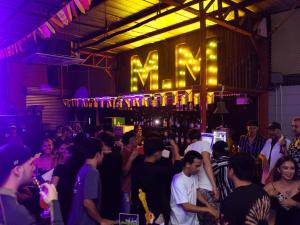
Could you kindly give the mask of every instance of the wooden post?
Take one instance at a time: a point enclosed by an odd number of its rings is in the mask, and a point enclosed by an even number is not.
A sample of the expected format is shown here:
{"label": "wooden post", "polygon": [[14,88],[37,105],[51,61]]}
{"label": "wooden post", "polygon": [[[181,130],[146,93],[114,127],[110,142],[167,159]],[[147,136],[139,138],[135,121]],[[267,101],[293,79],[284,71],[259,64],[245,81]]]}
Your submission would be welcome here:
{"label": "wooden post", "polygon": [[200,70],[200,102],[201,122],[201,131],[204,132],[206,131],[206,122],[207,124],[206,117],[207,101],[206,80],[206,19],[203,1],[200,0],[199,5],[199,9],[200,29],[200,53],[201,57]]}
{"label": "wooden post", "polygon": [[[262,39],[258,41],[258,55],[260,66],[260,77],[263,90],[267,90],[269,80],[270,66],[270,41],[267,39]],[[269,92],[265,91],[259,95],[258,100],[258,118],[260,131],[262,135],[267,136],[267,126],[269,121],[268,114],[268,93]]]}

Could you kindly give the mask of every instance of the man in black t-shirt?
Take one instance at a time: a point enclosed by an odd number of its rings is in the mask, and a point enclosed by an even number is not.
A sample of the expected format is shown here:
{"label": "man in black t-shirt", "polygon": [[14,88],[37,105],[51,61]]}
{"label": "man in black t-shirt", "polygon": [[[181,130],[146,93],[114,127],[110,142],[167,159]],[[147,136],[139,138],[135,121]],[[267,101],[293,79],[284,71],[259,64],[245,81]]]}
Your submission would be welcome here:
{"label": "man in black t-shirt", "polygon": [[267,219],[269,215],[270,205],[270,199],[266,192],[260,187],[252,183],[253,176],[253,172],[255,168],[255,161],[249,154],[245,153],[238,153],[229,160],[229,167],[228,176],[232,181],[236,189],[221,203],[221,213],[223,217],[222,220],[226,223],[231,225],[260,224],[258,225],[268,224]]}
{"label": "man in black t-shirt", "polygon": [[180,156],[178,147],[174,141],[170,141],[172,148],[172,161],[168,159],[161,159],[164,146],[162,141],[160,138],[153,137],[149,138],[145,138],[144,145],[145,156],[138,157],[135,161],[132,168],[132,212],[139,214],[140,222],[141,225],[146,225],[145,216],[145,210],[139,198],[139,189],[145,192],[149,210],[153,213],[155,222],[160,224],[161,218],[168,224],[170,209],[169,203],[170,193],[170,186],[172,177],[176,171],[176,167],[180,165]]}

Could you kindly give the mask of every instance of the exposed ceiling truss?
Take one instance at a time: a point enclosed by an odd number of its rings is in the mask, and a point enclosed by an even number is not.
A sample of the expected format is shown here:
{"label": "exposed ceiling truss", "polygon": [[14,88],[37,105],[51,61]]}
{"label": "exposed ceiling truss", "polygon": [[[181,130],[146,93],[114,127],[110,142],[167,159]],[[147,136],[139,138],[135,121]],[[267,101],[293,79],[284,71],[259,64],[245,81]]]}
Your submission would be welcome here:
{"label": "exposed ceiling truss", "polygon": [[112,66],[112,57],[110,56],[97,53],[92,53],[84,51],[82,51],[80,52],[81,56],[80,57],[82,60],[80,64],[80,65],[84,66],[98,69],[102,69],[106,72],[108,76],[112,78],[112,70],[111,72]]}
{"label": "exposed ceiling truss", "polygon": [[[165,33],[181,27],[187,26],[199,21],[199,10],[193,7],[203,0],[197,0],[185,1],[185,3],[180,3],[174,0],[160,0],[160,3],[152,6],[119,21],[113,23],[107,28],[89,34],[79,40],[79,46],[76,50],[85,50],[97,53],[106,52],[114,49],[123,46],[151,37]],[[249,7],[258,2],[262,2],[267,0],[245,0],[240,2],[236,2],[231,0],[210,0],[203,10],[205,11],[206,20],[214,22],[214,23],[226,28],[250,37],[253,43],[255,34],[253,29],[255,24],[260,20],[260,15],[250,10]],[[195,17],[191,19],[171,25],[167,27],[159,28],[151,32],[145,33],[129,39],[119,41],[102,47],[97,45],[108,41],[114,37],[135,29],[149,22],[165,16],[180,11],[178,10],[183,10],[194,15]],[[212,5],[217,5],[217,8],[209,11]],[[229,20],[228,17],[229,14],[234,15],[233,19]],[[169,9],[162,12],[160,11],[168,8]],[[131,24],[135,21],[139,21],[134,24]],[[156,12],[156,16],[152,14]]]}

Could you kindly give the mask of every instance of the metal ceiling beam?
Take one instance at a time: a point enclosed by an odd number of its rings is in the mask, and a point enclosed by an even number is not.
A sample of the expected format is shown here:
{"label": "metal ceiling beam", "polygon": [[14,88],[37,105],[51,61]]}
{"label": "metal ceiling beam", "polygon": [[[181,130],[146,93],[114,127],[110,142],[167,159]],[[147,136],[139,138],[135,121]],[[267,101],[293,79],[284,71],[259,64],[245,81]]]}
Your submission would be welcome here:
{"label": "metal ceiling beam", "polygon": [[110,32],[136,21],[141,19],[152,14],[168,7],[169,7],[169,5],[164,3],[162,4],[157,4],[143,10],[137,13],[127,17],[119,21],[113,23],[107,28],[109,29],[103,29],[99,31],[97,31],[87,35],[79,40],[81,42],[85,42],[100,36],[108,32]]}
{"label": "metal ceiling beam", "polygon": [[193,0],[185,4],[180,4],[180,6],[173,8],[158,14],[145,20],[130,27],[116,32],[106,36],[98,40],[88,44],[80,46],[79,48],[75,49],[75,51],[78,50],[84,49],[93,46],[98,45],[98,44],[108,40],[115,36],[125,33],[129,31],[137,28],[154,20],[165,16],[176,12],[180,10],[184,9],[193,5],[199,2],[199,0]]}
{"label": "metal ceiling beam", "polygon": [[256,14],[248,9],[244,6],[240,5],[242,3],[236,3],[231,0],[223,0],[223,2],[233,7],[234,9],[241,10],[248,14],[252,16],[256,16]]}
{"label": "metal ceiling beam", "polygon": [[[107,46],[94,51],[92,52],[103,52],[107,51],[126,45],[151,37],[182,27],[192,24],[199,21],[198,17],[192,19],[163,28],[131,39],[119,42],[113,45]],[[246,31],[231,24],[226,21],[227,20],[215,18],[215,11],[212,12],[208,13],[206,13],[206,17],[210,19],[212,21],[223,26],[224,27],[228,29],[236,31],[243,34],[243,35],[252,36],[251,32]],[[194,13],[198,11],[192,8],[186,8],[188,11]],[[207,10],[212,4],[215,0],[212,0],[209,4],[205,9]],[[229,8],[227,7],[220,10],[223,12]],[[172,1],[173,0],[168,0],[168,2]]]}
{"label": "metal ceiling beam", "polygon": [[[246,0],[242,2],[237,4],[237,5],[221,8],[219,8],[216,10],[207,14],[206,13],[206,18],[211,21],[216,23],[217,24],[226,28],[248,36],[252,36],[252,32],[246,30],[242,28],[237,25],[233,25],[229,23],[229,22],[222,18],[222,13],[224,12],[228,12],[228,10],[232,11],[238,8],[243,8],[245,7],[254,4],[252,3],[258,0]],[[189,12],[195,15],[198,15],[198,10],[188,7],[190,8],[185,8],[184,10]],[[172,6],[177,6],[180,4],[172,0],[168,0],[169,3],[173,1]],[[237,6],[238,4],[239,6],[239,7]],[[163,1],[165,0],[161,0]]]}
{"label": "metal ceiling beam", "polygon": [[110,78],[112,78],[112,57],[107,55],[100,54],[87,52],[85,51],[81,51],[80,53],[83,60],[79,65],[97,69],[103,69]]}
{"label": "metal ceiling beam", "polygon": [[[252,5],[258,1],[265,1],[263,0],[245,0],[240,3],[234,3],[230,0],[218,0],[219,5],[218,9],[212,12],[205,14],[207,19],[226,28],[250,37],[252,37],[252,32],[242,28],[236,24],[232,24],[224,19],[230,12],[235,11],[235,19],[239,19],[238,18],[237,10],[243,10],[247,15],[247,11],[250,11],[252,17],[253,13],[245,7]],[[168,27],[157,30],[141,36],[120,42],[110,46],[104,47],[93,52],[103,52],[132,43],[163,33],[197,22],[198,18],[193,18],[193,19],[176,24],[172,25]],[[81,47],[81,49],[96,45],[109,39],[115,36],[136,28],[140,25],[136,25],[126,29],[112,34],[105,37],[97,41]],[[198,16],[199,14],[198,10],[190,7],[184,7],[184,5],[173,0],[160,0],[165,4],[172,4],[168,6],[182,7],[180,8],[191,13]],[[206,12],[210,7],[216,0],[211,0],[204,9]],[[222,8],[221,2],[223,1],[230,6]],[[150,19],[143,21],[142,25],[150,21],[154,19],[150,18]],[[155,20],[157,16],[165,16],[164,15],[158,15],[154,17]],[[104,33],[108,31],[100,31]],[[190,1],[189,4],[193,5]],[[119,22],[125,22],[123,20]],[[132,15],[130,18],[133,19]],[[171,10],[175,10],[175,8]]]}
{"label": "metal ceiling beam", "polygon": [[189,25],[195,23],[199,21],[199,17],[198,19],[197,17],[190,20],[184,21],[170,26],[157,30],[154,31],[131,39],[116,43],[116,44],[101,48],[101,49],[94,51],[97,52],[103,52],[107,51],[129,44],[157,35],[173,30],[181,27]]}

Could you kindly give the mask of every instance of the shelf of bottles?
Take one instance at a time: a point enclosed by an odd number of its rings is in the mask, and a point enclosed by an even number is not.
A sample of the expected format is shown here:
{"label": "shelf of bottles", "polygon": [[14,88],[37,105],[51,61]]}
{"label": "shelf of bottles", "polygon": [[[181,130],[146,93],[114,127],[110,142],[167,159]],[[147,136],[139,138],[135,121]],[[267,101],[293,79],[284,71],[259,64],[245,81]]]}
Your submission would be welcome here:
{"label": "shelf of bottles", "polygon": [[194,128],[200,130],[200,110],[199,105],[188,104],[184,105],[176,104],[178,105],[173,106],[150,108],[144,107],[140,108],[136,108],[131,111],[129,119],[130,123],[136,126],[141,126],[145,135],[154,131],[160,134],[166,140],[172,138],[179,146],[182,152],[185,149],[188,143],[188,139],[187,135],[189,130]]}

